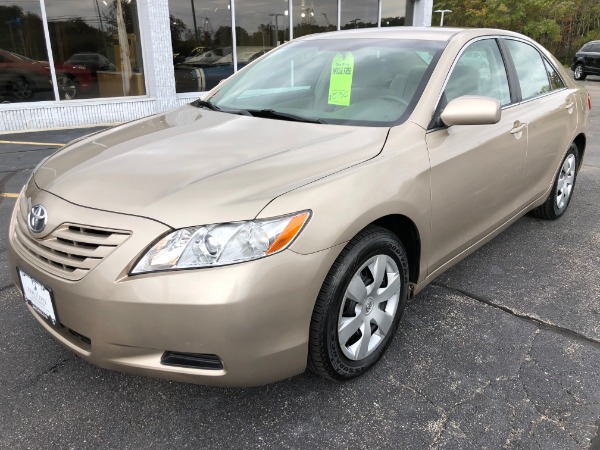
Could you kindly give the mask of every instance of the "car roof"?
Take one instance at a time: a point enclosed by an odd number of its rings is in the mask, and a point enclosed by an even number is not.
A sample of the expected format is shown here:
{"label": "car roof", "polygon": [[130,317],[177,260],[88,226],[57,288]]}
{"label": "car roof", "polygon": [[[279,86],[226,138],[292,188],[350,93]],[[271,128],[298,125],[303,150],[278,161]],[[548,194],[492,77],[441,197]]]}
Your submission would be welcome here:
{"label": "car roof", "polygon": [[468,40],[478,36],[494,35],[512,36],[526,38],[520,34],[504,30],[483,28],[452,28],[430,27],[407,27],[392,27],[366,28],[347,30],[329,32],[310,35],[298,38],[298,40],[342,39],[380,38],[381,39],[406,39],[440,41],[447,41],[454,38],[461,38]]}

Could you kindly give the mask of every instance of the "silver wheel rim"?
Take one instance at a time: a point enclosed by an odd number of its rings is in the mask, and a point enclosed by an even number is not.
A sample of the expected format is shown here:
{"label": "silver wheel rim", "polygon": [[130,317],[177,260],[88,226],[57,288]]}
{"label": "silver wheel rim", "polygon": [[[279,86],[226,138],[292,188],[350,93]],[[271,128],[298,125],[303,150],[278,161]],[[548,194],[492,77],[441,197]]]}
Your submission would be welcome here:
{"label": "silver wheel rim", "polygon": [[70,78],[62,76],[57,79],[57,84],[60,92],[62,92],[66,101],[74,98],[76,94],[76,87],[74,82]]}
{"label": "silver wheel rim", "polygon": [[338,339],[342,352],[348,359],[357,361],[366,358],[376,350],[390,330],[398,308],[401,285],[400,275],[397,264],[389,255],[376,255],[371,258],[360,267],[353,276],[344,295],[338,318]]}
{"label": "silver wheel rim", "polygon": [[579,64],[575,69],[575,78],[580,78],[582,74],[582,68]]}
{"label": "silver wheel rim", "polygon": [[575,156],[571,153],[564,161],[558,178],[556,190],[556,205],[558,209],[563,209],[568,202],[572,192],[575,175]]}

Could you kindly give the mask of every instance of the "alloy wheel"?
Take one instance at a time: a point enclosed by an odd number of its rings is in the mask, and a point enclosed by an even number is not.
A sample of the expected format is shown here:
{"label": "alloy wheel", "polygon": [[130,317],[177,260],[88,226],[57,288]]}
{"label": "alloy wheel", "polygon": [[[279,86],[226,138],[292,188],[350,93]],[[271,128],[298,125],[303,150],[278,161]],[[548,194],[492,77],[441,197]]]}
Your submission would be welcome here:
{"label": "alloy wheel", "polygon": [[77,87],[74,81],[70,78],[66,76],[62,76],[57,78],[57,85],[60,93],[63,98],[67,100],[74,99],[77,93]]}

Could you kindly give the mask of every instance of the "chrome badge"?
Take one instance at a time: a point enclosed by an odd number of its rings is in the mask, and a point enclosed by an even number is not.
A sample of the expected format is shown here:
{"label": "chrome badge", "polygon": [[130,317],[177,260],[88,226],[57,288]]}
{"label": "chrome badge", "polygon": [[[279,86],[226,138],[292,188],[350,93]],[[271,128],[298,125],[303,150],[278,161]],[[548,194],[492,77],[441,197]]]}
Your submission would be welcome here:
{"label": "chrome badge", "polygon": [[46,225],[48,216],[46,210],[43,205],[39,204],[32,207],[28,215],[28,226],[30,230],[34,233],[39,233],[44,230]]}

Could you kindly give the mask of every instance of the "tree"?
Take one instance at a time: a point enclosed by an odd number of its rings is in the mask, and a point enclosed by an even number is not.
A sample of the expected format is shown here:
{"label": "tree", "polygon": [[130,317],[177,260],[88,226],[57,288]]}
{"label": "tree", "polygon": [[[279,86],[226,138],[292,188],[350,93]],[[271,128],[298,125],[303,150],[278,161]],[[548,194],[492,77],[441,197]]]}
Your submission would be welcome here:
{"label": "tree", "polygon": [[445,25],[457,27],[475,27],[498,28],[514,31],[524,34],[538,41],[565,63],[569,63],[582,42],[586,42],[591,39],[600,28],[600,2],[596,0],[434,0],[434,9],[449,9],[454,12],[445,16]]}

